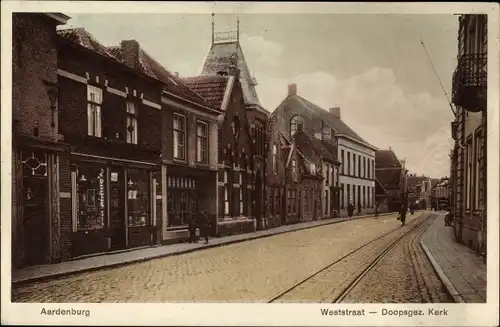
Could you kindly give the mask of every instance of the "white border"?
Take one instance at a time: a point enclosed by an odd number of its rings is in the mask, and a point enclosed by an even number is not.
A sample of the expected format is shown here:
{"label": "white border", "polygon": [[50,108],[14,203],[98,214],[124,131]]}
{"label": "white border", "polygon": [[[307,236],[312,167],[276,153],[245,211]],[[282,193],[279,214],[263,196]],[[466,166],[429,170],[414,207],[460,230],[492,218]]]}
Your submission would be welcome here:
{"label": "white border", "polygon": [[[2,49],[2,108],[11,108],[11,28],[13,11],[29,11],[62,12],[70,16],[76,12],[97,13],[187,13],[276,13],[283,14],[298,13],[321,14],[439,14],[488,13],[489,52],[488,67],[488,258],[489,265],[487,269],[488,283],[487,304],[421,305],[417,304],[377,305],[344,305],[340,307],[379,311],[383,308],[390,309],[412,309],[445,308],[449,310],[448,316],[421,316],[410,318],[399,318],[392,316],[363,316],[359,317],[337,316],[320,316],[320,308],[339,308],[338,305],[295,304],[74,304],[26,304],[10,303],[10,241],[11,218],[10,205],[11,189],[10,185],[11,157],[11,110],[1,110],[2,136],[1,140],[2,220],[1,311],[2,323],[12,324],[83,325],[101,324],[128,325],[287,325],[314,325],[321,326],[344,325],[376,325],[399,326],[422,325],[473,326],[498,326],[498,296],[499,182],[499,64],[499,7],[493,3],[301,3],[277,3],[273,2],[249,3],[181,2],[171,3],[147,2],[65,2],[61,1],[43,2],[23,2],[5,1],[1,3]],[[52,309],[62,308],[91,309],[91,316],[87,318],[75,316],[43,316],[39,314],[41,308]]]}

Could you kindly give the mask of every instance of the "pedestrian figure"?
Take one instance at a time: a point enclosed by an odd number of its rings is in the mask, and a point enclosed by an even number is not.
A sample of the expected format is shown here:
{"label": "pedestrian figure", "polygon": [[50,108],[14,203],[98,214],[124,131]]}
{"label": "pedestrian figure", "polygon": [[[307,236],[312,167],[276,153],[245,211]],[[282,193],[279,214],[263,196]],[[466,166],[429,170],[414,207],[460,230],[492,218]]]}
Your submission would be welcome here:
{"label": "pedestrian figure", "polygon": [[198,241],[196,233],[197,225],[195,219],[195,217],[191,217],[191,218],[189,221],[188,230],[189,228],[189,243],[195,243]]}
{"label": "pedestrian figure", "polygon": [[210,231],[210,221],[208,215],[205,210],[202,210],[199,216],[199,222],[200,230],[202,235],[205,239],[205,244],[208,244],[208,235]]}
{"label": "pedestrian figure", "polygon": [[348,207],[347,205],[347,210],[349,218],[351,218],[353,214],[354,210],[354,207],[352,203],[353,202],[349,202]]}
{"label": "pedestrian figure", "polygon": [[361,215],[361,204],[362,203],[358,202],[357,207],[357,214],[360,215]]}
{"label": "pedestrian figure", "polygon": [[407,209],[405,205],[403,204],[401,207],[399,217],[400,215],[400,219],[403,227],[405,225],[406,213]]}
{"label": "pedestrian figure", "polygon": [[375,217],[379,216],[378,215],[378,213],[379,205],[378,200],[375,205],[374,211],[375,213]]}

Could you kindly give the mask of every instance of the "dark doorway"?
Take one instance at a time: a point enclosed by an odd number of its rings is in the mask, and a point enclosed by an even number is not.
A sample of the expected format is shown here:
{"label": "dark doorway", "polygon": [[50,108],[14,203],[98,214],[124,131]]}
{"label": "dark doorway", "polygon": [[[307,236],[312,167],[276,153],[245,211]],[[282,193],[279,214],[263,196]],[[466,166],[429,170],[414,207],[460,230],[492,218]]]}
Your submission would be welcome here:
{"label": "dark doorway", "polygon": [[110,224],[109,228],[111,240],[111,250],[118,250],[126,248],[126,233],[124,205],[125,197],[125,192],[124,171],[120,168],[110,168]]}
{"label": "dark doorway", "polygon": [[48,196],[48,179],[41,177],[24,177],[23,182],[24,210],[24,215],[23,219],[24,225],[25,255],[25,265],[30,266],[44,264],[48,262],[49,246],[49,237]]}
{"label": "dark doorway", "polygon": [[262,180],[261,176],[260,171],[257,171],[255,185],[255,208],[254,212],[257,225],[257,230],[259,230],[263,229],[261,216],[262,214],[262,201],[263,193]]}

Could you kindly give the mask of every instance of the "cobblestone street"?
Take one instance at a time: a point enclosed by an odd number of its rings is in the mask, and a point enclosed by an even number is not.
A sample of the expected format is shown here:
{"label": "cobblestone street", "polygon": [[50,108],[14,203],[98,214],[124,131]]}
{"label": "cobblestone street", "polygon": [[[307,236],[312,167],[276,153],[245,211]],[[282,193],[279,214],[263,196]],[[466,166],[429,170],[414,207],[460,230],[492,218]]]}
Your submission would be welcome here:
{"label": "cobblestone street", "polygon": [[[185,301],[234,302],[264,302],[355,249],[393,229],[399,228],[400,224],[395,215],[390,215],[376,218],[370,218],[314,228],[269,237],[195,252],[177,256],[162,258],[116,268],[86,273],[48,281],[15,286],[12,290],[12,301],[17,302],[181,302]],[[408,223],[420,217],[419,213],[408,217]],[[352,274],[352,271],[338,272],[342,274]]]}

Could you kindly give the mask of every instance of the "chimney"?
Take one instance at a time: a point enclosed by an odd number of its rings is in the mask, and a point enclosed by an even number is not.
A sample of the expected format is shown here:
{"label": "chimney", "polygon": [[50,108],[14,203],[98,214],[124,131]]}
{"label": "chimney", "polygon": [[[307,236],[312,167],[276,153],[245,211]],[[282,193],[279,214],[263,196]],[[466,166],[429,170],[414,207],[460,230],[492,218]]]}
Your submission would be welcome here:
{"label": "chimney", "polygon": [[120,45],[121,47],[123,58],[124,64],[130,67],[130,68],[137,69],[139,68],[139,51],[140,47],[138,42],[135,40],[123,40]]}
{"label": "chimney", "polygon": [[175,76],[178,77],[179,77],[179,73],[177,72],[175,72]]}
{"label": "chimney", "polygon": [[340,107],[331,107],[333,108],[329,108],[329,112],[335,116],[336,118],[341,119]]}
{"label": "chimney", "polygon": [[288,87],[288,94],[289,96],[293,95],[297,95],[297,85],[295,84],[289,84]]}

